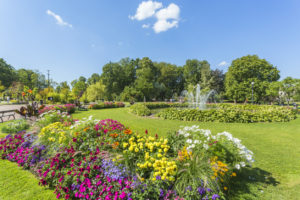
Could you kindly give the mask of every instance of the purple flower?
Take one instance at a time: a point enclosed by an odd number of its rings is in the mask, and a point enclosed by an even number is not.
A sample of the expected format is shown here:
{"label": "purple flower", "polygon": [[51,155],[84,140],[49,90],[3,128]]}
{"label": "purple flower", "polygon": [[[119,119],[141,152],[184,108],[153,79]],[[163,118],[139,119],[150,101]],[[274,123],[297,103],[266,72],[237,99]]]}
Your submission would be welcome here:
{"label": "purple flower", "polygon": [[212,196],[212,200],[216,200],[217,199],[221,197],[217,194],[215,194]]}

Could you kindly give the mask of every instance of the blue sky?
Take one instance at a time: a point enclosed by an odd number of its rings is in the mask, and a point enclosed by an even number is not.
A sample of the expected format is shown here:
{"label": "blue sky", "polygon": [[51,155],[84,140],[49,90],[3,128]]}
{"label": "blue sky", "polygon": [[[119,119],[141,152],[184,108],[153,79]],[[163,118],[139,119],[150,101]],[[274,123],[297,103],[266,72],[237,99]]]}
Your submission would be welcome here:
{"label": "blue sky", "polygon": [[68,0],[25,0],[0,0],[0,56],[17,69],[22,68],[37,69],[45,74],[49,68],[53,79],[59,82],[65,80],[70,81],[82,75],[88,77],[93,73],[100,73],[104,64],[110,61],[117,61],[125,57],[149,57],[154,61],[164,61],[179,65],[183,65],[187,59],[204,59],[208,61],[213,69],[217,68],[226,70],[233,59],[249,54],[256,54],[272,63],[281,71],[281,77],[291,76],[300,79],[300,1],[296,0],[205,0],[168,0],[152,2],[133,0]]}

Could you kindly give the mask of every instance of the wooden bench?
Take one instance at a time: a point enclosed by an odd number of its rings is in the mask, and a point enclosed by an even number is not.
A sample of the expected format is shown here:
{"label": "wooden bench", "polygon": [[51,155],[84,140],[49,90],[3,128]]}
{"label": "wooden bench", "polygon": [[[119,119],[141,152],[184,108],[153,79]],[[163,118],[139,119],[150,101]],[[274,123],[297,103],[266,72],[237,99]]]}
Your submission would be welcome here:
{"label": "wooden bench", "polygon": [[9,117],[8,118],[9,121],[10,117],[13,117],[15,120],[15,110],[7,110],[3,111],[0,111],[0,119],[2,124],[4,122],[3,118],[5,117]]}

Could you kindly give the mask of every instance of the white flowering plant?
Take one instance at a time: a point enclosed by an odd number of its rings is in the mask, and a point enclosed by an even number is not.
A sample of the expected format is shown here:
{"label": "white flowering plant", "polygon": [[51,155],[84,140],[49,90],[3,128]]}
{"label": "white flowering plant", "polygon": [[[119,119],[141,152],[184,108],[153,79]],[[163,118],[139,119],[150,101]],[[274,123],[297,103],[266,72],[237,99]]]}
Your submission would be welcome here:
{"label": "white flowering plant", "polygon": [[245,146],[241,144],[241,140],[232,136],[232,134],[225,132],[220,133],[213,135],[210,130],[200,129],[198,125],[189,126],[183,127],[178,131],[178,135],[184,136],[185,144],[187,151],[192,152],[196,149],[203,149],[206,153],[211,155],[211,157],[216,156],[218,157],[218,160],[224,161],[228,165],[237,169],[239,169],[246,166],[247,164],[250,165],[254,162],[253,153],[252,151],[248,150]]}

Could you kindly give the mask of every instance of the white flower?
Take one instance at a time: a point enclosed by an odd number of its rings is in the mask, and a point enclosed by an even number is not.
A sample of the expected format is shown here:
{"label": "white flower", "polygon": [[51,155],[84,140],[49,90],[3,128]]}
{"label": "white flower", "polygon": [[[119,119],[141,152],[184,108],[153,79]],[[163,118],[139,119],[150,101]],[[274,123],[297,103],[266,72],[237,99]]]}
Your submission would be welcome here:
{"label": "white flower", "polygon": [[209,147],[207,144],[203,144],[203,146],[207,151]]}
{"label": "white flower", "polygon": [[237,165],[236,163],[235,168],[239,170],[240,169],[240,165],[238,163]]}
{"label": "white flower", "polygon": [[194,144],[200,144],[200,141],[198,140],[194,140]]}
{"label": "white flower", "polygon": [[186,140],[187,143],[192,143],[194,142],[190,139]]}
{"label": "white flower", "polygon": [[243,162],[240,163],[242,167],[245,167],[247,165]]}

